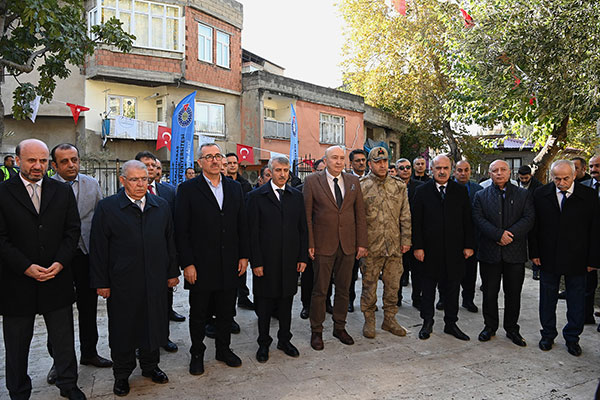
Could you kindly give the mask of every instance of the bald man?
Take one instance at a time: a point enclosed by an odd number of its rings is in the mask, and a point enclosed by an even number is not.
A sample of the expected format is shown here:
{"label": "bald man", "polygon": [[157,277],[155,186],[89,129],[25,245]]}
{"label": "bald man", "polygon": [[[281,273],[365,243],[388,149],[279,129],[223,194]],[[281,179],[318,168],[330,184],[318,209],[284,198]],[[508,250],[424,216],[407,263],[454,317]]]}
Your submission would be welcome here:
{"label": "bald man", "polygon": [[505,160],[495,160],[489,166],[489,174],[493,184],[475,194],[473,208],[473,220],[480,233],[479,238],[478,256],[482,281],[484,328],[479,335],[479,341],[488,341],[494,336],[499,325],[498,296],[501,282],[504,293],[504,317],[503,326],[509,339],[518,346],[526,346],[526,342],[520,334],[518,322],[520,311],[521,292],[524,279],[524,263],[528,260],[527,237],[534,224],[535,214],[531,192],[510,183],[511,170]]}

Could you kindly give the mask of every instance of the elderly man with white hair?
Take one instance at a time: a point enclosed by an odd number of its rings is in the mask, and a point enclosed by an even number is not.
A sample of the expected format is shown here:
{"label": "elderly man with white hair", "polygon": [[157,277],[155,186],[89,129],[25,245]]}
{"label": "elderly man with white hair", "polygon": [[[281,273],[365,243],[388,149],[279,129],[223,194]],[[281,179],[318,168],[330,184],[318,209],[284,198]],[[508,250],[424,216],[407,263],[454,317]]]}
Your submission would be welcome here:
{"label": "elderly man with white hair", "polygon": [[575,181],[575,167],[572,161],[558,160],[551,165],[552,182],[538,189],[534,194],[536,222],[529,239],[530,256],[534,264],[540,266],[540,320],[542,327],[539,348],[544,351],[551,350],[554,340],[558,334],[556,327],[556,308],[560,278],[565,277],[567,309],[567,323],[562,332],[569,353],[578,357],[582,352],[579,342],[579,336],[583,330],[584,324],[586,271],[600,267],[600,252],[598,246],[600,239],[600,215],[598,198],[594,190]]}

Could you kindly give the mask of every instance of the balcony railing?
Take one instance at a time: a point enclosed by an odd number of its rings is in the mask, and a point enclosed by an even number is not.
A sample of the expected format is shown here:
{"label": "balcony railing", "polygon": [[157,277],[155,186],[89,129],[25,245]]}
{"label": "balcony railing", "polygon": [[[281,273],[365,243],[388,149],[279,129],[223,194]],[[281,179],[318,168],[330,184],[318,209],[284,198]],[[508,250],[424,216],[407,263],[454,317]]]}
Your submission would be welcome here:
{"label": "balcony railing", "polygon": [[137,129],[129,129],[124,131],[120,130],[117,133],[115,119],[110,119],[110,133],[109,138],[114,139],[122,139],[145,140],[157,140],[158,126],[167,126],[167,122],[157,122],[138,120],[133,120],[134,122],[133,126],[137,125]]}
{"label": "balcony railing", "polygon": [[264,130],[263,137],[268,138],[280,139],[289,140],[291,132],[291,122],[283,122],[266,119],[264,119]]}

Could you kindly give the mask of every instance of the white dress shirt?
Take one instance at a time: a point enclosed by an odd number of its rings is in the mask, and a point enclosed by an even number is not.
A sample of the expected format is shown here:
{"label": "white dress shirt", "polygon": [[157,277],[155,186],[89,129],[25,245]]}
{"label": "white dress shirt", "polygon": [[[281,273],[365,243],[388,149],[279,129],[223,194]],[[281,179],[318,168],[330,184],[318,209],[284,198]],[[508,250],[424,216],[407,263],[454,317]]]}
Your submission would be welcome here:
{"label": "white dress shirt", "polygon": [[223,200],[224,196],[222,183],[222,179],[223,179],[219,173],[219,183],[215,186],[203,173],[203,176],[214,195],[216,199],[220,209],[222,210],[223,206]]}
{"label": "white dress shirt", "polygon": [[[144,196],[141,200],[140,198],[141,203],[140,207],[142,211],[144,210],[146,201],[146,196]],[[128,195],[126,191],[125,190],[125,194],[130,201],[135,204],[136,200],[132,198]]]}
{"label": "white dress shirt", "polygon": [[41,203],[42,189],[42,183],[43,179],[38,180],[40,181],[35,182],[31,182],[27,180],[19,173],[19,176],[28,192],[30,198],[32,197],[33,193],[33,188],[29,185],[31,184],[35,185],[37,188],[37,193],[39,197],[40,201],[40,205]]}
{"label": "white dress shirt", "polygon": [[341,191],[342,197],[343,199],[345,196],[345,192],[344,181],[343,177],[341,173],[337,176],[332,176],[326,168],[325,170],[328,184],[335,200],[336,197],[335,192],[335,188],[334,186],[335,184],[333,180],[334,178],[338,178],[338,182],[337,182],[339,186]]}
{"label": "white dress shirt", "polygon": [[285,190],[285,185],[282,187],[278,187],[278,186],[274,184],[273,180],[271,178],[270,182],[272,189],[276,197],[279,201],[281,201],[279,191],[278,193],[278,189],[283,190]]}
{"label": "white dress shirt", "polygon": [[[558,187],[556,187],[556,195],[559,206],[559,209],[563,198],[563,195]],[[568,190],[567,191],[566,195],[567,199],[573,194],[574,188],[574,183],[572,183],[572,184]]]}

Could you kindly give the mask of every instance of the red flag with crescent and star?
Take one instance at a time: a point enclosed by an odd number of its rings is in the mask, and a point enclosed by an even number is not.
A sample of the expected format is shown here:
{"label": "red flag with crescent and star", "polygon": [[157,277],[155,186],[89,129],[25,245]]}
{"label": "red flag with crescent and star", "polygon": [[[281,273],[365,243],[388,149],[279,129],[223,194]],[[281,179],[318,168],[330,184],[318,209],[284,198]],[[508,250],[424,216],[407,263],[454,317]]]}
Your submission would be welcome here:
{"label": "red flag with crescent and star", "polygon": [[239,144],[237,144],[237,153],[239,160],[240,164],[244,161],[249,162],[247,163],[253,164],[254,160],[253,147]]}
{"label": "red flag with crescent and star", "polygon": [[156,150],[158,150],[163,147],[167,147],[167,148],[170,152],[171,148],[171,139],[172,137],[171,130],[172,129],[165,126],[158,126],[158,133],[157,137]]}
{"label": "red flag with crescent and star", "polygon": [[81,112],[88,111],[90,110],[90,108],[83,106],[70,103],[66,103],[66,105],[70,107],[75,124],[76,125],[77,125],[78,119]]}

